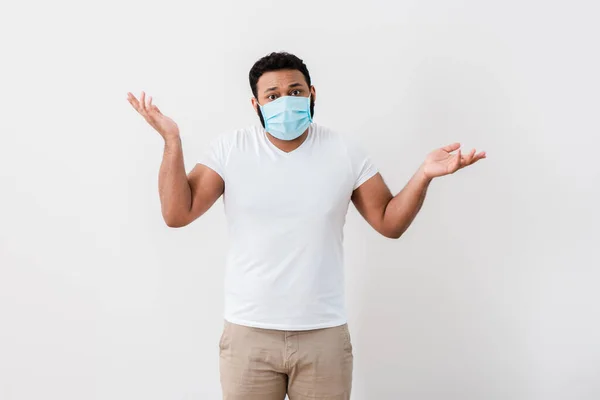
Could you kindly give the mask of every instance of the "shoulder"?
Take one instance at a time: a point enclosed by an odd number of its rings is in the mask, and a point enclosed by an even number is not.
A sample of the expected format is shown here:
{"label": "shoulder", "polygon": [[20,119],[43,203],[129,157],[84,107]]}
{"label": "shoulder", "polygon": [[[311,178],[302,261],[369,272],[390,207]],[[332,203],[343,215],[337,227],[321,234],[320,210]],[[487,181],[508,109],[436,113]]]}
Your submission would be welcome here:
{"label": "shoulder", "polygon": [[217,136],[212,139],[213,146],[217,146],[229,149],[236,147],[241,147],[250,140],[254,140],[259,137],[260,131],[260,126],[249,126],[233,130],[219,133]]}
{"label": "shoulder", "polygon": [[357,153],[360,153],[364,150],[360,140],[340,131],[321,125],[313,123],[313,127],[316,138],[324,142],[328,142],[342,149],[351,157]]}
{"label": "shoulder", "polygon": [[213,140],[218,141],[229,143],[233,143],[237,141],[246,136],[254,134],[256,130],[257,130],[255,126],[249,126],[233,130],[225,131],[218,134],[216,136]]}
{"label": "shoulder", "polygon": [[344,135],[339,131],[313,122],[311,125],[312,132],[316,140],[322,142],[328,142],[332,144],[346,146],[346,139]]}

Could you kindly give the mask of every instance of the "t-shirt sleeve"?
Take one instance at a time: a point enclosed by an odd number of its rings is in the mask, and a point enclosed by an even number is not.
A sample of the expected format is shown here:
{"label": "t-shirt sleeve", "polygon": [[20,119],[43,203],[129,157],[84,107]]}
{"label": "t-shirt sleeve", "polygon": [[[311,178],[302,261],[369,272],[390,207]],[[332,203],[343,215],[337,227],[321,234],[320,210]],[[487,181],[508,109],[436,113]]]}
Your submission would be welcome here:
{"label": "t-shirt sleeve", "polygon": [[348,153],[354,176],[354,184],[353,191],[359,187],[365,182],[378,173],[378,169],[374,164],[363,147],[358,142],[348,141]]}
{"label": "t-shirt sleeve", "polygon": [[220,175],[223,180],[225,180],[225,169],[227,162],[228,152],[229,154],[228,138],[226,134],[221,134],[212,140],[209,144],[208,148],[202,152],[197,162],[206,166],[213,170]]}

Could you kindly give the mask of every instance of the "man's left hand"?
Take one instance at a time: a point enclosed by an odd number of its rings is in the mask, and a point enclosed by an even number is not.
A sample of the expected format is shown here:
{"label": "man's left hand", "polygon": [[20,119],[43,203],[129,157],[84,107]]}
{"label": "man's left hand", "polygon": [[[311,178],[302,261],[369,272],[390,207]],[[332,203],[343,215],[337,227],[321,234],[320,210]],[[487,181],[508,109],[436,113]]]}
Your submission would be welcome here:
{"label": "man's left hand", "polygon": [[[422,166],[423,174],[429,179],[451,174],[462,168],[473,164],[481,159],[486,158],[486,153],[483,151],[475,154],[476,149],[472,149],[470,153],[466,155],[461,155],[460,143],[454,143],[435,150],[428,155]],[[454,150],[459,150],[455,153],[451,154]]]}

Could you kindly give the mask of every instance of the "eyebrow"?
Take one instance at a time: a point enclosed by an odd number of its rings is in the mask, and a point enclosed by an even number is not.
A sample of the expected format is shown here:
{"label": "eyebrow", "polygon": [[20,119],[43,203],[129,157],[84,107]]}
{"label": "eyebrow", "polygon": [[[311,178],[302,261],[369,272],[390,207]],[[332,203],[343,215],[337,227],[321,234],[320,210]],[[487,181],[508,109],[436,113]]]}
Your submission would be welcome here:
{"label": "eyebrow", "polygon": [[[301,87],[302,85],[301,83],[297,82],[291,84],[288,86],[288,90],[290,88]],[[268,93],[268,92],[277,90],[279,88],[277,87],[273,87],[266,89],[264,93]]]}

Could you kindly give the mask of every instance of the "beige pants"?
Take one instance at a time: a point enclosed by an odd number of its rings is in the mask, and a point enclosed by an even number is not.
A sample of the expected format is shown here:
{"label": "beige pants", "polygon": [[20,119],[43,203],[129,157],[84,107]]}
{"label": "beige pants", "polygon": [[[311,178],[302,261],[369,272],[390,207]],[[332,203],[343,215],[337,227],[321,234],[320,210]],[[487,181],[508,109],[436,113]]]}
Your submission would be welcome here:
{"label": "beige pants", "polygon": [[350,398],[353,362],[352,346],[347,324],[335,327],[303,331],[286,331],[246,327],[226,321],[220,341],[220,373],[224,400],[283,400],[287,394],[290,400],[346,400]]}

